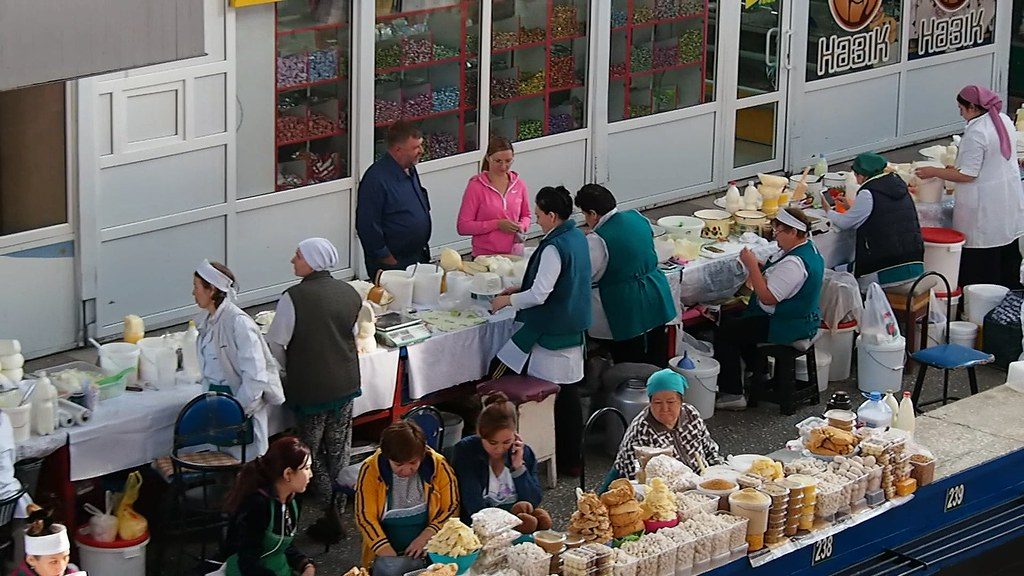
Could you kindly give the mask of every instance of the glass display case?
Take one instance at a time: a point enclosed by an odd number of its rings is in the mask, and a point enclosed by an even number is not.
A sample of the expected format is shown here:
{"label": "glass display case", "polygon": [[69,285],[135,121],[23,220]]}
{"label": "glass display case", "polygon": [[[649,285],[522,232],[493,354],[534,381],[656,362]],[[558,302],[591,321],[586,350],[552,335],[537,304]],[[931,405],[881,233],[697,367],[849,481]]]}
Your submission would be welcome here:
{"label": "glass display case", "polygon": [[589,41],[589,2],[585,0],[492,0],[490,107],[490,128],[492,133],[503,135],[514,142],[583,128],[586,124],[586,85]]}
{"label": "glass display case", "polygon": [[700,104],[713,98],[714,51],[709,49],[709,6],[707,0],[612,0],[608,107],[609,123],[669,111]]}
{"label": "glass display case", "polygon": [[349,121],[350,111],[351,42],[350,38],[351,4],[349,0],[282,0],[276,4],[276,120],[275,127],[276,159],[276,190],[283,190],[338,179],[349,175],[350,143]]}
{"label": "glass display case", "polygon": [[424,150],[423,161],[441,158],[477,149],[477,99],[478,81],[477,46],[479,35],[480,0],[378,0],[376,4],[374,121],[375,129],[375,158],[386,152],[386,128],[400,119],[415,123],[424,132]]}

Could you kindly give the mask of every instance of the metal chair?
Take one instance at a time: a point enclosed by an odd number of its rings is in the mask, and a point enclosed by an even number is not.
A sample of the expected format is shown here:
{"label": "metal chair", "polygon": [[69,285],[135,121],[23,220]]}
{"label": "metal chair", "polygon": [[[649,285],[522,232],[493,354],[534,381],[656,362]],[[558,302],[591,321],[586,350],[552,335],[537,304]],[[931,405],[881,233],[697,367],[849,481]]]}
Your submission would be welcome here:
{"label": "metal chair", "polygon": [[624,430],[628,429],[628,423],[622,412],[612,407],[605,407],[592,414],[586,422],[580,447],[580,488],[586,491],[585,477],[586,479],[586,463],[585,458],[586,454],[587,438],[590,431],[595,422],[602,418],[606,414],[611,414],[615,416],[622,425]]}
{"label": "metal chair", "polygon": [[18,502],[27,491],[23,486],[23,488],[13,495],[0,501],[0,528],[4,528],[4,532],[2,537],[0,537],[0,559],[7,559],[11,552],[13,545],[13,538],[14,536],[11,532],[10,527]]}
{"label": "metal chair", "polygon": [[[252,425],[243,408],[233,396],[220,392],[207,392],[194,398],[180,411],[175,424],[172,454],[154,462],[154,468],[170,483],[172,494],[169,504],[170,508],[162,531],[166,543],[172,539],[181,546],[185,537],[194,534],[202,535],[200,561],[205,560],[209,539],[206,534],[216,532],[218,545],[222,545],[229,517],[224,510],[224,502],[246,457],[246,445],[252,442]],[[183,449],[214,445],[219,450],[182,453]],[[176,573],[181,573],[181,561],[183,549],[178,548]],[[240,450],[240,458],[219,449],[236,448]]]}
{"label": "metal chair", "polygon": [[[946,306],[945,343],[922,349],[909,356],[920,364],[912,396],[915,409],[919,411],[922,406],[940,402],[944,405],[951,400],[958,400],[960,398],[949,396],[949,371],[963,368],[967,370],[972,395],[978,393],[978,387],[975,366],[988,364],[994,361],[994,356],[962,345],[949,343],[949,327],[951,312],[951,303],[947,299]],[[943,370],[943,394],[941,398],[922,403],[919,400],[928,366]],[[908,295],[912,295],[920,282],[930,276],[937,276],[945,287],[947,294],[951,292],[948,280],[940,273],[933,271],[921,275],[911,286]],[[908,297],[906,319],[910,321],[910,309],[912,298]]]}
{"label": "metal chair", "polygon": [[444,442],[444,420],[441,412],[432,406],[419,406],[410,411],[404,416],[403,420],[408,420],[417,424],[423,431],[426,438],[427,445],[437,452],[441,452]]}

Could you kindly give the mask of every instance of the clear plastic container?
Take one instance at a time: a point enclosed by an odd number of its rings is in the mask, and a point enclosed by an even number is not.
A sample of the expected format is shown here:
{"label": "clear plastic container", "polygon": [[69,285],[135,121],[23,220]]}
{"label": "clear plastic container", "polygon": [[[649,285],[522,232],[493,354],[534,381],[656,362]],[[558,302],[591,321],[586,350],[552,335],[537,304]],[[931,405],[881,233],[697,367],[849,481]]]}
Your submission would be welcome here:
{"label": "clear plastic container", "polygon": [[849,504],[849,496],[844,494],[844,487],[849,486],[851,481],[847,481],[843,484],[829,483],[818,484],[817,489],[815,508],[815,515],[822,519],[830,517],[834,518],[835,515],[841,507]]}
{"label": "clear plastic container", "polygon": [[639,562],[638,558],[631,556],[627,560],[617,559],[613,565],[613,576],[637,576],[637,569]]}
{"label": "clear plastic container", "polygon": [[709,494],[695,490],[684,492],[685,498],[677,498],[678,513],[680,521],[685,521],[701,513],[713,514],[718,508],[719,504],[719,498]]}
{"label": "clear plastic container", "polygon": [[692,569],[692,574],[697,575],[701,574],[710,570],[711,562],[710,558],[699,562],[695,562]]}
{"label": "clear plastic container", "polygon": [[711,559],[710,564],[710,569],[716,569],[729,563],[730,559],[731,551],[727,550],[727,551],[723,553],[718,555],[714,555]]}
{"label": "clear plastic container", "polygon": [[730,555],[730,561],[736,560],[748,554],[748,549],[746,545],[733,548]]}
{"label": "clear plastic container", "polygon": [[658,576],[674,576],[677,562],[677,550],[678,546],[674,543],[658,554]]}
{"label": "clear plastic container", "polygon": [[911,456],[910,460],[912,467],[911,476],[916,480],[919,487],[926,486],[934,481],[935,465],[935,459],[921,454],[916,454]]}
{"label": "clear plastic container", "polygon": [[722,553],[725,550],[737,547],[745,543],[748,530],[748,520],[747,518],[727,513],[719,513],[719,517],[724,519],[730,523],[723,529],[729,536],[726,538],[720,538],[725,544],[720,546],[717,542],[713,548],[713,555]]}

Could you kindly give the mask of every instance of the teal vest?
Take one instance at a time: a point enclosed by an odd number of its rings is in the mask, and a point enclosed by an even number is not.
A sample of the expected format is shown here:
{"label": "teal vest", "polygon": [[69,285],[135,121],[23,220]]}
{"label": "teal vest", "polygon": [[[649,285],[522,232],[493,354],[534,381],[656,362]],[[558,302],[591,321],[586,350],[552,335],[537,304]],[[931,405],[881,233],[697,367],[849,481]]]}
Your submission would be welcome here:
{"label": "teal vest", "polygon": [[[787,253],[787,256],[796,256],[802,260],[806,268],[808,276],[802,287],[793,297],[778,303],[770,319],[768,341],[775,344],[788,344],[795,341],[812,338],[818,331],[821,320],[819,302],[823,279],[824,261],[812,242],[808,241]],[[751,298],[745,314],[754,316],[768,314],[759,306],[756,294]],[[777,261],[766,265],[765,270],[774,265]]]}
{"label": "teal vest", "polygon": [[570,220],[553,229],[541,242],[529,260],[521,290],[528,290],[533,284],[540,266],[541,255],[546,247],[553,246],[558,252],[561,262],[561,271],[552,291],[543,304],[518,311],[515,318],[524,325],[513,337],[513,342],[526,353],[536,344],[549,349],[561,349],[581,345],[584,333],[591,325],[591,308],[590,289],[591,269],[587,242],[582,232],[577,229],[575,223]]}
{"label": "teal vest", "polygon": [[676,313],[669,285],[664,273],[659,268],[649,221],[635,210],[616,213],[594,230],[603,239],[607,248],[608,260],[606,270],[597,285],[614,341],[622,341],[637,337],[672,320]]}

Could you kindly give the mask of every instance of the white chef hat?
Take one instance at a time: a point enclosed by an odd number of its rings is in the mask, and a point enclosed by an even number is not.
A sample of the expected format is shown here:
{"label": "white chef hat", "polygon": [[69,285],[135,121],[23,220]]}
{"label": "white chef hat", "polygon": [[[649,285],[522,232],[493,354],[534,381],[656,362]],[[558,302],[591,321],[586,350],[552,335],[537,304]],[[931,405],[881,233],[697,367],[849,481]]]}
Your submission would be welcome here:
{"label": "white chef hat", "polygon": [[66,527],[60,524],[52,524],[49,529],[50,533],[39,536],[31,536],[26,531],[25,538],[25,554],[35,556],[44,556],[69,552],[71,548],[69,539]]}
{"label": "white chef hat", "polygon": [[213,266],[208,259],[204,259],[196,268],[196,273],[208,283],[226,294],[227,300],[233,302],[236,298],[237,293],[235,283],[232,279]]}
{"label": "white chef hat", "polygon": [[314,271],[320,271],[327,270],[336,266],[338,261],[338,254],[336,248],[329,240],[323,238],[315,237],[306,239],[299,243],[298,248],[302,256]]}
{"label": "white chef hat", "polygon": [[775,219],[779,222],[801,232],[807,232],[807,226],[796,217],[786,210],[784,209],[777,212]]}

